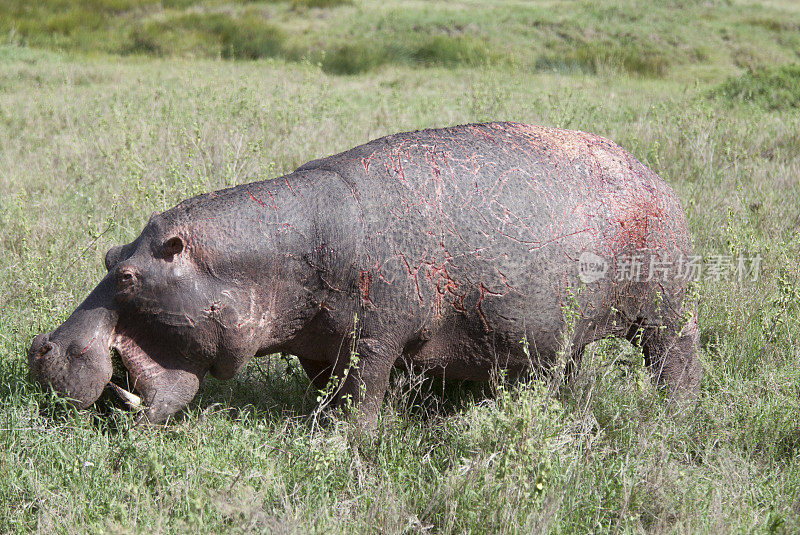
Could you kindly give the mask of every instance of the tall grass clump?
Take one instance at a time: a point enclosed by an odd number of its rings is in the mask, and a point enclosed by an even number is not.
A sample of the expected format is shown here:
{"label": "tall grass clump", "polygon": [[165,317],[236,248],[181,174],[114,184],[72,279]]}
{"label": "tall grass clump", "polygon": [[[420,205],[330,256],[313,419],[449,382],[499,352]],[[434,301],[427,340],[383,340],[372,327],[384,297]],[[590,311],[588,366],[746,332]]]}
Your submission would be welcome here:
{"label": "tall grass clump", "polygon": [[454,36],[442,35],[436,35],[428,38],[414,50],[412,56],[415,61],[427,65],[440,65],[452,67],[460,65],[473,66],[485,64],[492,59],[491,48],[486,41],[469,35]]}
{"label": "tall grass clump", "polygon": [[500,58],[500,54],[492,52],[490,47],[483,41],[471,36],[434,35],[423,39],[422,43],[414,44],[405,39],[397,41],[360,40],[331,48],[324,54],[321,64],[324,71],[334,74],[352,75],[366,72],[385,64],[440,66],[451,68],[462,66],[478,66],[487,64]]}
{"label": "tall grass clump", "polygon": [[263,20],[256,12],[245,12],[236,17],[222,13],[193,13],[182,15],[164,20],[150,21],[135,27],[130,31],[127,43],[123,45],[120,51],[129,54],[181,55],[185,54],[202,56],[213,55],[234,59],[254,59],[277,56],[283,52],[284,33],[280,28]]}
{"label": "tall grass clump", "polygon": [[330,8],[353,4],[352,0],[291,0],[293,8]]}
{"label": "tall grass clump", "polygon": [[373,69],[392,60],[398,54],[393,54],[391,50],[379,43],[364,41],[359,41],[351,43],[337,45],[326,51],[321,62],[322,69],[326,72],[333,74],[348,75],[359,74]]}
{"label": "tall grass clump", "polygon": [[536,60],[536,67],[541,70],[571,71],[596,74],[605,68],[643,77],[664,77],[675,59],[661,47],[632,38],[583,41],[582,39],[568,39],[564,42],[557,42],[552,45],[553,50],[544,53]]}
{"label": "tall grass clump", "polygon": [[762,68],[733,77],[729,78],[711,90],[709,94],[712,98],[733,102],[745,102],[769,110],[785,110],[793,108],[800,108],[800,63],[773,68]]}

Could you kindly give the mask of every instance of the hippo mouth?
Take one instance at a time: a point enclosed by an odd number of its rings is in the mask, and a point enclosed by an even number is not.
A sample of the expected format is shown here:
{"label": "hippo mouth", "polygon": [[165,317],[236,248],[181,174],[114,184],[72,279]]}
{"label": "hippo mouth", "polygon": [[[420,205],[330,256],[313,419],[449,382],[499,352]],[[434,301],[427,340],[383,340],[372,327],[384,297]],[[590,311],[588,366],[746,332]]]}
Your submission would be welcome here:
{"label": "hippo mouth", "polygon": [[137,416],[137,420],[160,424],[187,404],[196,394],[202,374],[194,371],[192,360],[199,354],[190,333],[176,330],[162,324],[158,319],[132,315],[122,310],[109,338],[109,352],[118,357],[115,367],[113,357],[110,363],[117,373],[110,373],[103,387],[110,391],[127,408],[141,411]]}
{"label": "hippo mouth", "polygon": [[107,391],[120,400],[125,408],[146,411],[140,417],[152,422],[163,421],[191,400],[196,392],[201,374],[193,371],[190,356],[197,354],[190,338],[151,319],[119,309],[115,300],[115,281],[111,275],[105,277],[77,309],[53,332],[40,334],[35,337],[28,351],[28,362],[32,379],[44,387],[48,387],[68,398],[76,408],[85,409],[91,406]]}
{"label": "hippo mouth", "polygon": [[111,391],[118,400],[128,409],[134,411],[140,409],[142,406],[142,402],[141,397],[125,389],[113,382],[113,380],[106,385],[107,389]]}
{"label": "hippo mouth", "polygon": [[128,358],[123,358],[122,353],[119,348],[125,346],[119,343],[119,337],[116,333],[111,336],[109,351],[111,355],[112,367],[112,376],[104,388],[126,409],[132,411],[136,411],[144,407],[141,394],[135,387],[136,383],[131,373],[125,364],[125,360],[131,360]]}
{"label": "hippo mouth", "polygon": [[132,340],[114,331],[111,337],[109,350],[111,355],[113,373],[105,387],[121,404],[125,408],[132,411],[142,408],[142,400],[138,386],[137,378],[128,363],[142,361],[148,357]]}
{"label": "hippo mouth", "polygon": [[153,380],[159,376],[164,370],[157,362],[159,356],[163,354],[165,348],[155,342],[145,343],[150,337],[144,336],[139,330],[125,328],[122,323],[118,323],[110,339],[110,350],[112,354],[112,364],[114,372],[106,387],[122,404],[126,408],[130,410],[138,410],[144,408],[141,396],[145,396]]}

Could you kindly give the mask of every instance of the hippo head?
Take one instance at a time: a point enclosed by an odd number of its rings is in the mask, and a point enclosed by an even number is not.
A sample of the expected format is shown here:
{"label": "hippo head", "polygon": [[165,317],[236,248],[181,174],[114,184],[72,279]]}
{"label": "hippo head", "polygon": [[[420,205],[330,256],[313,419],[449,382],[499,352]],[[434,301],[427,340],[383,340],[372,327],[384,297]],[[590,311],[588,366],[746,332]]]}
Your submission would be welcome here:
{"label": "hippo head", "polygon": [[[84,408],[94,403],[108,385],[131,401],[138,398],[110,383],[112,376],[111,350],[118,352],[131,380],[128,387],[138,391],[146,408],[142,415],[152,422],[163,421],[193,398],[204,374],[210,370],[220,376],[230,375],[257,350],[254,332],[236,327],[250,323],[259,310],[248,291],[243,293],[237,284],[218,275],[225,266],[213,266],[214,252],[203,245],[203,232],[188,231],[166,213],[152,217],[140,236],[132,243],[110,249],[104,259],[108,274],[66,321],[52,333],[37,335],[29,350],[29,362],[32,378],[70,398],[77,407]],[[216,365],[221,359],[230,369]]]}
{"label": "hippo head", "polygon": [[78,407],[84,408],[95,402],[111,379],[112,365],[109,350],[117,317],[116,311],[108,298],[113,292],[113,280],[107,276],[68,319],[68,320],[53,332],[36,336],[29,350],[29,364],[33,377],[43,383],[50,384],[55,390],[70,397]]}

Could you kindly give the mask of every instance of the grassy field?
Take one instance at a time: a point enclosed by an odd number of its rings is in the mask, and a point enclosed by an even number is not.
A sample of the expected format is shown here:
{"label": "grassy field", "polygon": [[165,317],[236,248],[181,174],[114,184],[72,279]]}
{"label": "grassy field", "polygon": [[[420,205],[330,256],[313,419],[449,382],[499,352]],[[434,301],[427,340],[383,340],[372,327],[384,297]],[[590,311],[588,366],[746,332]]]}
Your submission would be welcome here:
{"label": "grassy field", "polygon": [[[800,71],[800,6],[789,0],[708,2],[615,0],[600,8],[592,2],[403,2],[307,0],[264,2],[105,0],[36,3],[0,0],[0,128],[0,533],[107,532],[606,533],[792,533],[800,531]],[[28,383],[25,352],[34,334],[57,327],[102,277],[105,250],[136,237],[149,216],[193,194],[280,175],[309,160],[397,131],[487,120],[511,120],[597,132],[615,140],[664,177],[682,198],[699,254],[763,257],[758,281],[702,280],[697,289],[705,377],[697,406],[677,416],[667,409],[630,345],[613,339],[593,345],[574,387],[555,399],[543,384],[495,388],[487,397],[464,385],[418,382],[398,374],[375,437],[358,436],[343,421],[317,426],[314,391],[291,356],[264,358],[227,383],[208,379],[183,419],[163,430],[135,428],[130,415],[102,403],[90,411],[71,412]]]}

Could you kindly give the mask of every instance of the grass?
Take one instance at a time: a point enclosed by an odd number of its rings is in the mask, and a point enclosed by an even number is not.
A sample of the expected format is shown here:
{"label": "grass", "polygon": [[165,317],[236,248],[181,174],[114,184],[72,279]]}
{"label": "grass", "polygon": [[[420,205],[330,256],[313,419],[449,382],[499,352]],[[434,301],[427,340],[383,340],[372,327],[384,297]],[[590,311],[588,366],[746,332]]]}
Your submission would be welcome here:
{"label": "grass", "polygon": [[666,2],[655,5],[641,0],[620,0],[598,4],[587,0],[562,3],[554,10],[550,2],[522,2],[504,0],[488,4],[471,0],[449,3],[387,3],[370,0],[196,0],[95,0],[77,3],[58,0],[31,3],[20,0],[0,1],[0,35],[15,44],[89,53],[159,56],[251,59],[277,57],[290,61],[321,63],[328,73],[356,74],[399,65],[479,66],[487,63],[526,70],[594,73],[609,71],[640,77],[688,80],[716,76],[734,66],[753,70],[795,60],[800,41],[800,13],[787,1],[768,7],[748,5],[742,1]]}
{"label": "grass", "polygon": [[[410,3],[402,7],[362,1],[322,8],[282,3],[147,3],[98,1],[94,11],[115,14],[97,27],[65,25],[71,32],[36,30],[51,15],[79,10],[71,4],[30,4],[30,16],[15,12],[15,45],[0,46],[0,407],[0,532],[505,532],[794,533],[800,529],[800,257],[800,112],[795,105],[770,106],[768,97],[793,70],[797,12],[793,3],[669,3],[644,10],[634,1],[565,4],[556,11],[546,4]],[[207,381],[183,419],[163,431],[134,428],[130,415],[102,404],[86,412],[72,412],[27,383],[25,353],[33,335],[59,325],[101,277],[104,251],[136,237],[150,214],[197,193],[286,173],[306,161],[392,132],[490,119],[513,120],[592,131],[613,138],[668,180],[683,199],[697,251],[704,255],[762,255],[762,271],[757,282],[702,281],[697,289],[705,376],[696,408],[675,416],[652,389],[632,347],[615,339],[593,345],[574,387],[555,399],[542,383],[502,388],[487,398],[461,385],[422,382],[398,375],[375,437],[360,437],[340,421],[323,428],[314,425],[315,396],[293,358],[261,359],[230,382]],[[255,62],[235,43],[245,22],[276,29],[274,49]],[[184,21],[152,35],[159,49],[118,56],[134,28],[155,28],[166,21]],[[370,50],[378,44],[366,68],[332,67],[330,49]],[[752,89],[756,105],[737,95],[708,97],[734,82]],[[339,60],[359,65],[358,53],[341,53]],[[0,10],[22,9],[23,3],[2,3]],[[502,21],[506,36],[492,29]]]}
{"label": "grass", "polygon": [[770,110],[782,110],[800,107],[800,64],[791,64],[769,69],[763,68],[737,76],[731,77],[711,91],[711,96],[730,101],[743,101]]}
{"label": "grass", "polygon": [[177,51],[190,46],[192,50],[203,55],[237,59],[255,59],[275,56],[281,53],[284,37],[280,28],[257,17],[248,17],[246,13],[242,16],[236,18],[220,13],[189,13],[166,20],[151,21],[134,27],[130,33],[130,45],[120,51],[127,54],[171,55]]}

